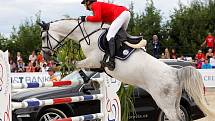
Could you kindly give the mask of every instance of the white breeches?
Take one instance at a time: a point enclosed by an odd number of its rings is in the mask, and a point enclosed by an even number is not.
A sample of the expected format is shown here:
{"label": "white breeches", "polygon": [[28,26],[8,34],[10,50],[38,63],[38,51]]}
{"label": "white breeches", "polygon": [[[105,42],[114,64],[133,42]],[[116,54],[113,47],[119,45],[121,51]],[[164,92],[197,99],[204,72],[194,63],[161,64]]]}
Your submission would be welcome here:
{"label": "white breeches", "polygon": [[131,16],[129,11],[125,11],[123,12],[114,20],[110,26],[110,27],[106,36],[108,42],[112,37],[116,37],[115,36],[121,27],[122,27],[126,30],[128,26],[130,19]]}

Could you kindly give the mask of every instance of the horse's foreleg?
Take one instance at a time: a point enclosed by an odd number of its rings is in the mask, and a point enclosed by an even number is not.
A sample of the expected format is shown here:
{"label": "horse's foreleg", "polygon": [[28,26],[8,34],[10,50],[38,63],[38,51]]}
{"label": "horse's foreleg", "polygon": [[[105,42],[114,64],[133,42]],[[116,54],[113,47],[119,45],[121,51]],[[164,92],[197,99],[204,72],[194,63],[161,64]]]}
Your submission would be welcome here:
{"label": "horse's foreleg", "polygon": [[93,59],[87,58],[86,59],[79,61],[77,61],[75,65],[77,69],[78,68],[99,68],[100,66],[98,62],[97,64],[94,60],[93,62]]}
{"label": "horse's foreleg", "polygon": [[75,64],[76,68],[88,68],[90,64],[89,63],[89,59],[87,57],[86,59],[79,61],[78,60]]}

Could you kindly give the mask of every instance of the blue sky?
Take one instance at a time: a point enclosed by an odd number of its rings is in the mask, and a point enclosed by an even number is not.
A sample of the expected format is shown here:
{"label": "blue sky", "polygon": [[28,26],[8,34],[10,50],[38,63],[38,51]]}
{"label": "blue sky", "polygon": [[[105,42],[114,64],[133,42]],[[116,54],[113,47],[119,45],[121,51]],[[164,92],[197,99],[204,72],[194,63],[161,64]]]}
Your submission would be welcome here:
{"label": "blue sky", "polygon": [[[77,17],[83,15],[89,15],[90,13],[86,11],[84,7],[80,4],[81,0],[0,0],[0,33],[6,36],[9,36],[12,30],[13,26],[17,27],[23,22],[27,19],[34,17],[35,14],[39,11],[41,11],[41,16],[42,20],[48,21],[52,21],[54,20],[63,18],[63,15],[69,15],[72,17]],[[172,13],[173,9],[174,8],[178,8],[178,6],[179,0],[153,0],[156,8],[160,10],[161,10],[161,15],[165,18],[163,19],[168,19],[168,16]],[[135,2],[134,3],[135,12],[139,13],[144,11],[145,7],[146,0],[110,0],[117,4],[122,5],[129,7],[128,6],[131,1]],[[190,5],[189,4],[191,0],[180,0],[183,4],[188,5]],[[104,0],[100,0],[98,1],[102,1]]]}

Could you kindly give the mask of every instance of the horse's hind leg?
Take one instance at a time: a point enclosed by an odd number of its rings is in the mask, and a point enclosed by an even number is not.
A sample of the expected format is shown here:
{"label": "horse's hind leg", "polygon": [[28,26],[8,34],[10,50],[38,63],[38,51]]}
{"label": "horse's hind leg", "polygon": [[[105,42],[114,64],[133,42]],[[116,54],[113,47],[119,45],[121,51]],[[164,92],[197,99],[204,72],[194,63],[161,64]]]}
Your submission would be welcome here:
{"label": "horse's hind leg", "polygon": [[179,91],[180,89],[172,91],[169,90],[168,95],[165,91],[161,91],[160,94],[153,95],[153,97],[155,101],[160,108],[165,114],[169,120],[170,121],[183,121],[182,117],[180,115],[180,105],[181,91]]}

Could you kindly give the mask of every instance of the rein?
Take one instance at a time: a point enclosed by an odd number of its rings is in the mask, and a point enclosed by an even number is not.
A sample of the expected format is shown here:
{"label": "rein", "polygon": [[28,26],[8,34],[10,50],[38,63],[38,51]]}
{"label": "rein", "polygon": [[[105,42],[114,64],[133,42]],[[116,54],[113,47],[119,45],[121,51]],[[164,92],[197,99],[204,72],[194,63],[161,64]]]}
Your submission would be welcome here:
{"label": "rein", "polygon": [[[79,44],[78,52],[79,50],[79,55],[81,58],[80,49],[81,48],[80,44],[84,39],[88,46],[89,44],[90,46],[90,39],[89,37],[95,33],[102,29],[103,23],[102,23],[100,28],[95,30],[92,32],[88,34],[86,31],[85,27],[84,26],[84,22],[78,20],[78,24],[64,37],[61,41],[59,41],[51,35],[48,31],[50,29],[44,30],[47,34],[47,45],[46,47],[42,47],[42,51],[46,53],[43,49],[48,49],[53,52],[55,52],[53,53],[57,52],[57,50],[65,44],[65,40],[67,39],[70,34],[71,34],[79,27],[81,31],[83,38],[79,40],[78,46]],[[52,45],[49,37],[50,37],[58,43],[55,47],[52,47]],[[81,25],[83,22],[83,28]],[[50,27],[50,24],[49,25]]]}

